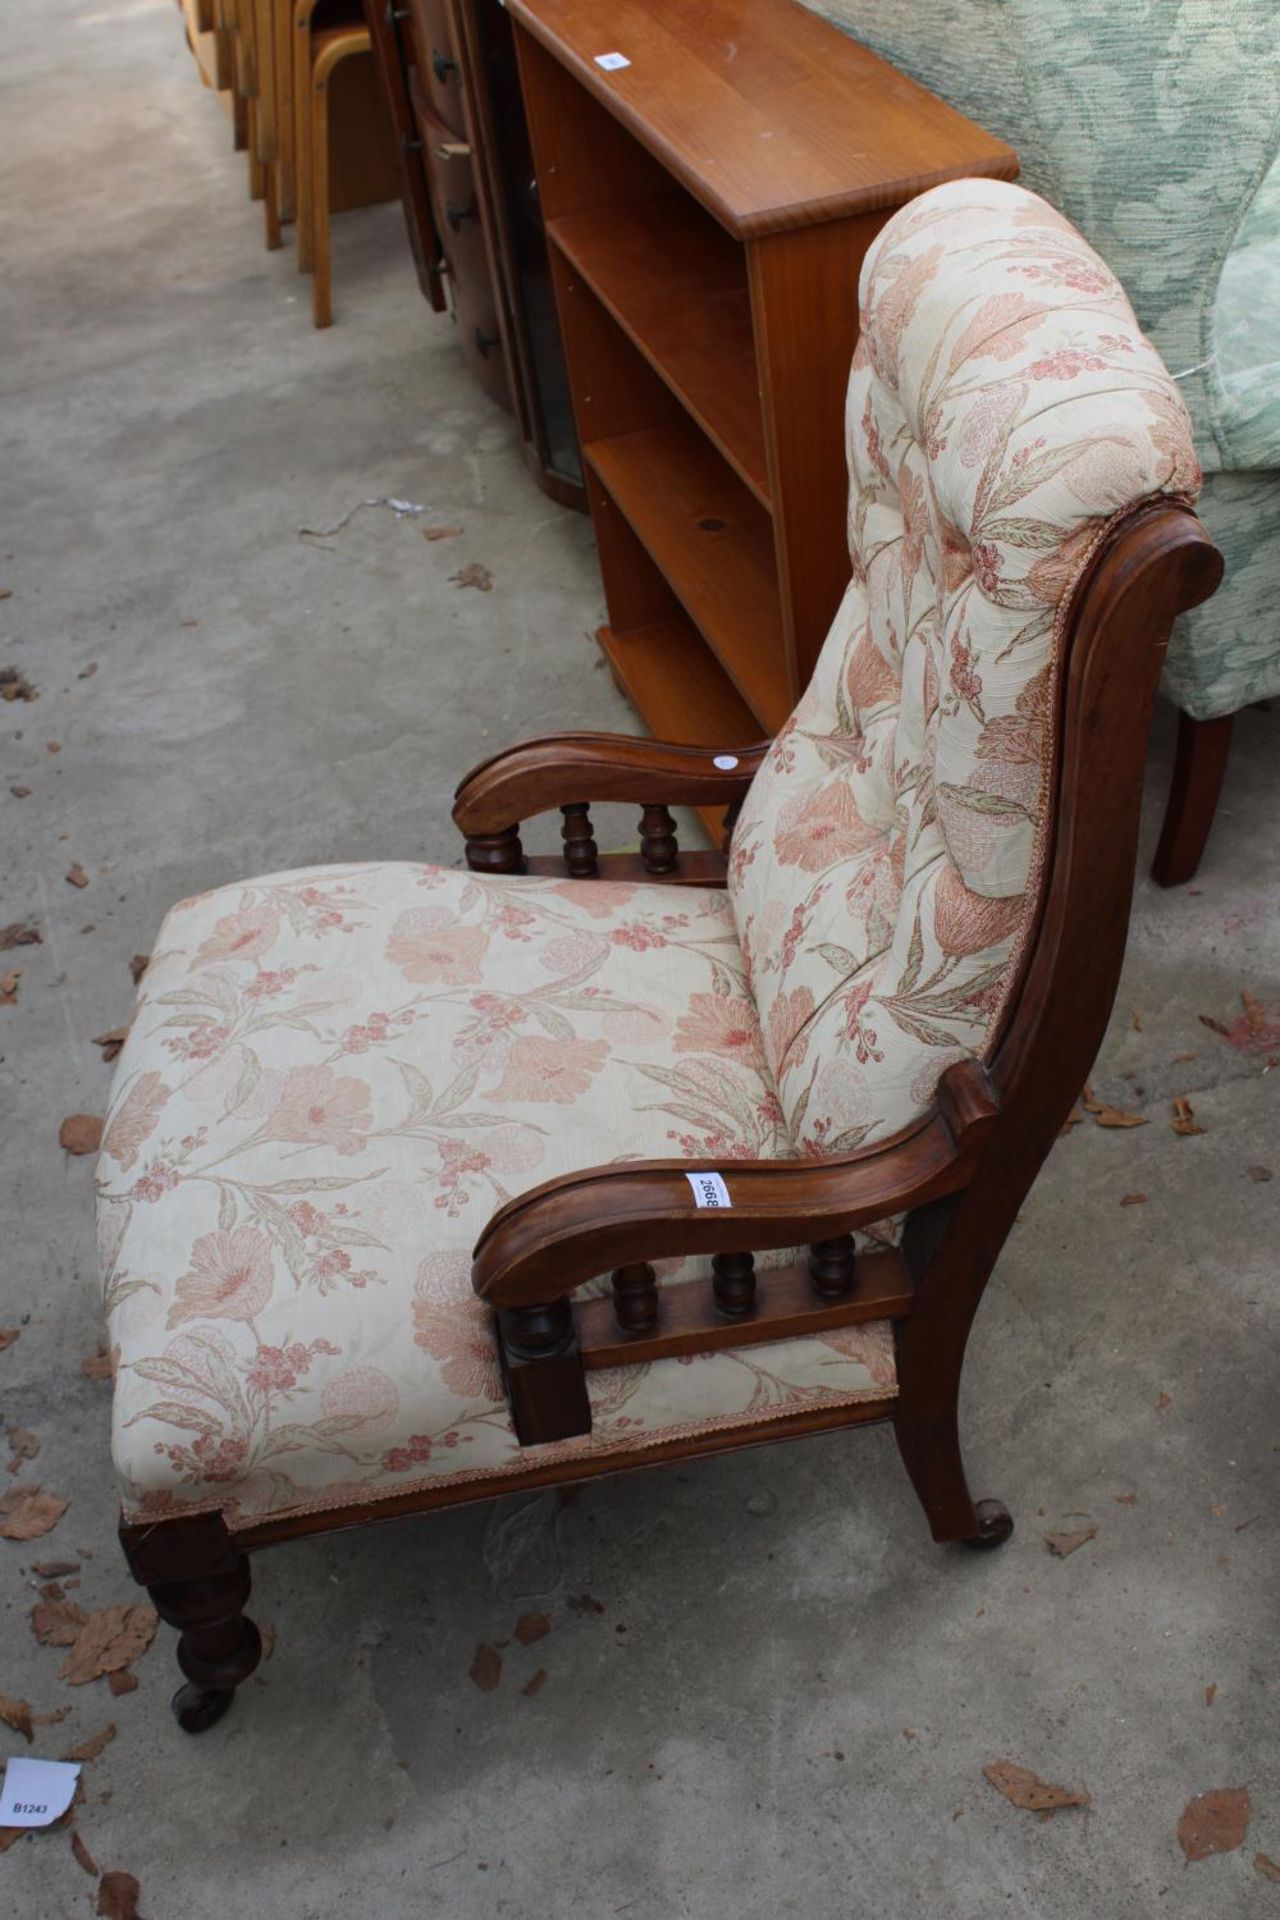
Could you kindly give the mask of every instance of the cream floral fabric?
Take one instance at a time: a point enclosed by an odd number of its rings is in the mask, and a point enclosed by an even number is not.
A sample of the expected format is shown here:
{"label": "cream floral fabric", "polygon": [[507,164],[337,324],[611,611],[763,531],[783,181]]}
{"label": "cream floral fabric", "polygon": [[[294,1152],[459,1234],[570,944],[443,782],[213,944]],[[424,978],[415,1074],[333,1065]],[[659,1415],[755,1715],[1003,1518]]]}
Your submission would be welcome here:
{"label": "cream floral fabric", "polygon": [[1059,611],[1108,517],[1151,494],[1193,497],[1201,481],[1182,400],[1114,277],[1069,223],[1024,189],[998,182],[961,181],[927,194],[890,222],[863,267],[862,328],[846,401],[852,579],[810,686],[754,784],[734,835],[730,887],[768,1059],[796,1146],[810,1154],[852,1148],[896,1131],[925,1110],[942,1069],[964,1053],[981,1053],[1010,986],[1020,938],[1034,904],[1040,839],[1045,828]]}
{"label": "cream floral fabric", "polygon": [[217,1504],[257,1513],[402,1491],[418,1482],[499,1475],[557,1454],[637,1447],[704,1425],[750,1421],[894,1390],[888,1327],[592,1374],[593,1435],[552,1449],[518,1450],[507,1414],[488,1314],[470,1288],[471,1249],[484,1223],[509,1196],[563,1172],[634,1157],[774,1158],[792,1154],[761,1048],[727,896],[708,890],[483,878],[432,867],[376,865],[281,874],[182,903],[161,929],[114,1085],[99,1167],[99,1213],[110,1338],[118,1353],[113,1444],[129,1510]]}

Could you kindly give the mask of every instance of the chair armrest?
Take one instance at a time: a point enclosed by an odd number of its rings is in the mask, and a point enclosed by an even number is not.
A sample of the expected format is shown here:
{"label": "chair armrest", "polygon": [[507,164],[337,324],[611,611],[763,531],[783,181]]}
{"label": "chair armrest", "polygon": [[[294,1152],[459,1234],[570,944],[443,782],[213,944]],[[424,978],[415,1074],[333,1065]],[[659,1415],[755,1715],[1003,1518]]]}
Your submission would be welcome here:
{"label": "chair armrest", "polygon": [[554,808],[592,802],[629,801],[645,805],[731,806],[743,799],[771,743],[723,749],[661,742],[625,735],[580,731],[544,736],[512,747],[475,767],[456,788],[452,818],[465,835],[491,836]]}
{"label": "chair armrest", "polygon": [[[545,1183],[510,1202],[494,1215],[475,1244],[472,1273],[475,1292],[497,1310],[518,1311],[564,1299],[585,1282],[611,1270],[671,1257],[766,1250],[830,1240],[955,1191],[969,1183],[983,1144],[999,1118],[999,1103],[984,1067],[975,1060],[955,1062],[940,1079],[935,1109],[908,1131],[872,1148],[820,1161],[652,1161],[600,1167]],[[728,1192],[729,1205],[699,1205],[689,1176],[718,1174]]]}

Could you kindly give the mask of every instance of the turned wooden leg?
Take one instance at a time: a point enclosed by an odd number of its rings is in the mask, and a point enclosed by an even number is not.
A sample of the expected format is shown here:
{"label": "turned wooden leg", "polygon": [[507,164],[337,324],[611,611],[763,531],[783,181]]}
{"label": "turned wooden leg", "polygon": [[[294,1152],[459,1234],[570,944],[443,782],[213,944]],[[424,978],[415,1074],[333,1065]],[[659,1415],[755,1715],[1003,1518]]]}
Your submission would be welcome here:
{"label": "turned wooden leg", "polygon": [[1152,868],[1153,877],[1163,888],[1181,884],[1194,877],[1206,845],[1221,790],[1231,738],[1234,714],[1208,721],[1198,721],[1180,711],[1175,766],[1161,835]]}
{"label": "turned wooden leg", "polygon": [[251,1675],[261,1659],[261,1639],[256,1625],[243,1612],[252,1586],[248,1561],[242,1557],[235,1571],[190,1581],[152,1585],[148,1590],[160,1616],[181,1631],[176,1656],[187,1681],[173,1696],[172,1709],[181,1727],[188,1733],[202,1732],[222,1718],[233,1701],[235,1688]]}
{"label": "turned wooden leg", "polygon": [[237,1550],[220,1513],[205,1513],[159,1522],[122,1522],[120,1540],[134,1578],[146,1586],[159,1616],[179,1630],[178,1661],[187,1681],[173,1697],[173,1711],[184,1730],[194,1734],[214,1725],[230,1707],[236,1687],[252,1674],[262,1655],[258,1629],[244,1612],[251,1585],[248,1559]]}

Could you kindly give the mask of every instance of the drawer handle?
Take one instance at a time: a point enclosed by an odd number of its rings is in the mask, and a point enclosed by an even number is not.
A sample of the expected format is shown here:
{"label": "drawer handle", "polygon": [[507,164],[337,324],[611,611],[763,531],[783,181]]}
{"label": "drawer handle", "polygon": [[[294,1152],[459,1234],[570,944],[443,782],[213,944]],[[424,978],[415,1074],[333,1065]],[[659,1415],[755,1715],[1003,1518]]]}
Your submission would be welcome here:
{"label": "drawer handle", "polygon": [[438,82],[443,85],[447,83],[448,77],[451,73],[455,73],[459,71],[457,61],[448,56],[437,49],[433,49],[432,56],[432,68]]}
{"label": "drawer handle", "polygon": [[486,334],[481,327],[477,326],[474,331],[474,338],[475,344],[482,357],[487,358],[491,349],[500,344],[501,337],[498,333]]}
{"label": "drawer handle", "polygon": [[478,220],[478,206],[474,201],[465,208],[451,202],[445,203],[445,216],[447,224],[453,232],[457,233],[466,220]]}
{"label": "drawer handle", "polygon": [[438,157],[445,160],[452,160],[460,158],[470,158],[472,151],[470,144],[463,141],[448,141],[437,144],[435,151]]}
{"label": "drawer handle", "polygon": [[410,7],[398,7],[394,4],[394,0],[389,0],[387,11],[388,22],[393,26],[408,20],[412,16]]}

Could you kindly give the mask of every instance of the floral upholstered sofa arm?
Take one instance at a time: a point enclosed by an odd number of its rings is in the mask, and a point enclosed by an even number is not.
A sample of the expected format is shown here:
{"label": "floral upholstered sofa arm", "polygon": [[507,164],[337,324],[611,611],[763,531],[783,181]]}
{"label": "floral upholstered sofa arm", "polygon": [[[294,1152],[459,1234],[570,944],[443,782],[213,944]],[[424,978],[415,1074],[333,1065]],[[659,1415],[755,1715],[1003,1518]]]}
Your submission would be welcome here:
{"label": "floral upholstered sofa arm", "polygon": [[[452,818],[465,837],[467,864],[473,872],[496,874],[536,873],[631,881],[648,879],[723,886],[725,858],[718,852],[680,852],[669,807],[676,805],[729,809],[726,829],[769,750],[769,741],[724,749],[642,739],[626,735],[579,731],[539,737],[513,747],[474,768],[456,789]],[[642,806],[638,854],[599,855],[593,836],[589,808],[592,802],[633,802]],[[526,856],[518,834],[521,822],[558,808],[562,814],[563,857]]]}

